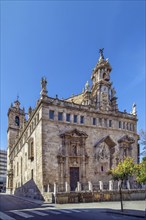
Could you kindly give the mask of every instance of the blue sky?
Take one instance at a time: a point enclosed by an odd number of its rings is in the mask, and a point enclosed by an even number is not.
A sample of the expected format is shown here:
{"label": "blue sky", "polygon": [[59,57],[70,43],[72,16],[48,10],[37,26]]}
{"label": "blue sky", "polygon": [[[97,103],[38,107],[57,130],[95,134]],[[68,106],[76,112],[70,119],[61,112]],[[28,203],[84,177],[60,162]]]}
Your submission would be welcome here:
{"label": "blue sky", "polygon": [[145,1],[137,1],[1,1],[1,99],[1,139],[0,148],[7,149],[7,114],[10,104],[15,101],[18,94],[21,105],[27,111],[30,104],[33,108],[40,96],[40,80],[42,76],[46,76],[48,81],[48,95],[54,98],[57,93],[59,98],[67,98],[73,94],[77,94],[81,92],[87,80],[90,80],[92,70],[96,64],[99,57],[99,48],[105,48],[104,52],[105,58],[109,58],[110,63],[113,69],[111,73],[111,79],[117,92],[119,111],[126,109],[130,113],[133,102],[136,102],[138,114],[138,131],[142,128],[146,130],[145,123],[146,120],[145,115],[146,111],[145,106],[145,39]]}

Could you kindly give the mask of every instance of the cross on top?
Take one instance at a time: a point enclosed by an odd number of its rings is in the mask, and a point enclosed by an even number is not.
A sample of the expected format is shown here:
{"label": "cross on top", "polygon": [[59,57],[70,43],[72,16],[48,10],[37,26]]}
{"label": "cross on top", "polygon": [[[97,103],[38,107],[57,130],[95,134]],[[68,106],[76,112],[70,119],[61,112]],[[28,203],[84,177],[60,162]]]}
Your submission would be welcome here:
{"label": "cross on top", "polygon": [[19,101],[19,95],[17,93],[17,101]]}
{"label": "cross on top", "polygon": [[99,48],[100,58],[101,56],[103,60],[104,58],[103,52],[104,48],[100,49]]}

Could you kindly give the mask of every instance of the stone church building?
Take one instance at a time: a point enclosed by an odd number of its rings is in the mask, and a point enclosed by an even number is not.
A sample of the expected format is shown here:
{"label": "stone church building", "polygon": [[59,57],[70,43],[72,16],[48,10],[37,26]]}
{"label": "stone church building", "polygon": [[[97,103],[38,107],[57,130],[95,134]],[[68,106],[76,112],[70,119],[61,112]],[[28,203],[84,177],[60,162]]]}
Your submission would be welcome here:
{"label": "stone church building", "polygon": [[107,182],[111,179],[107,174],[108,170],[116,166],[120,160],[127,156],[133,157],[136,164],[138,161],[139,152],[138,144],[137,123],[136,104],[133,105],[131,113],[123,112],[119,111],[117,101],[116,92],[110,80],[110,76],[112,68],[108,60],[104,58],[103,49],[100,49],[100,56],[91,76],[92,84],[91,89],[87,81],[84,89],[81,94],[75,95],[67,99],[52,98],[47,95],[47,82],[46,78],[42,78],[41,83],[41,87],[40,98],[37,102],[35,109],[29,108],[27,120],[25,110],[20,108],[20,102],[17,100],[11,105],[8,111],[8,128],[7,132],[8,138],[8,166],[7,191],[14,193],[20,190],[24,195],[31,194],[36,198],[45,197],[47,192],[53,192],[54,185],[59,192],[70,191],[76,191],[80,185],[80,190],[85,190],[88,182],[96,185],[100,181]]}

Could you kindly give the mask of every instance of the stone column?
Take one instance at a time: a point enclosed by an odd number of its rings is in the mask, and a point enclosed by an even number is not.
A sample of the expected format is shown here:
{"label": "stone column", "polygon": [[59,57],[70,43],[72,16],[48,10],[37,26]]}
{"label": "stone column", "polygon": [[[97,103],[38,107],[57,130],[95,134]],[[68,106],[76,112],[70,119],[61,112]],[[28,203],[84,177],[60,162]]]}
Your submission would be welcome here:
{"label": "stone column", "polygon": [[64,171],[63,166],[63,160],[61,158],[60,165],[60,182],[63,186],[64,181],[63,178]]}
{"label": "stone column", "polygon": [[81,190],[81,186],[80,182],[77,182],[77,191],[80,192]]}
{"label": "stone column", "polygon": [[65,179],[68,183],[69,181],[69,166],[68,157],[66,157],[65,168]]}
{"label": "stone column", "polygon": [[130,184],[129,180],[126,181],[127,187],[127,189],[130,190]]}
{"label": "stone column", "polygon": [[65,182],[65,192],[70,192],[70,187],[68,183],[69,182]]}
{"label": "stone column", "polygon": [[47,188],[47,192],[50,192],[50,184],[48,184]]}
{"label": "stone column", "polygon": [[57,185],[58,184],[54,183],[54,194],[56,197],[57,189]]}
{"label": "stone column", "polygon": [[54,121],[57,121],[58,119],[58,113],[56,109],[54,112]]}
{"label": "stone column", "polygon": [[93,187],[91,182],[89,180],[88,183],[89,191],[93,192]]}
{"label": "stone column", "polygon": [[70,117],[70,122],[73,123],[73,114],[71,114]]}
{"label": "stone column", "polygon": [[113,191],[113,181],[111,179],[109,182],[109,190],[112,191]]}
{"label": "stone column", "polygon": [[81,173],[82,177],[82,181],[85,185],[86,179],[86,170],[87,172],[86,168],[86,164],[85,149],[85,140],[83,137],[80,141],[81,149],[80,147],[81,151],[82,156],[83,155],[80,161],[81,161],[82,175]]}
{"label": "stone column", "polygon": [[65,123],[66,119],[66,112],[63,112],[63,120]]}
{"label": "stone column", "polygon": [[80,124],[80,115],[77,115],[77,124]]}
{"label": "stone column", "polygon": [[99,181],[99,186],[101,191],[103,191],[103,182],[101,181]]}

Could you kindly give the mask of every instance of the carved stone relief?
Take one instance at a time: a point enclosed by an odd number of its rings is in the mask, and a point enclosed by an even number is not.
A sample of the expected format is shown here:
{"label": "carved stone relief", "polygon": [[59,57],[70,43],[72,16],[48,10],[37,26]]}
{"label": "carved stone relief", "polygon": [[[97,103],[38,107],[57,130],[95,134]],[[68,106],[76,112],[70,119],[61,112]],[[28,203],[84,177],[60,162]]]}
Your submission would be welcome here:
{"label": "carved stone relief", "polygon": [[119,146],[119,160],[122,160],[126,157],[131,157],[132,155],[132,144],[135,142],[133,138],[132,138],[127,135],[124,136],[118,140]]}
{"label": "carved stone relief", "polygon": [[115,148],[115,144],[112,139],[108,136],[103,138],[96,143],[94,147],[95,147],[94,152],[94,156],[95,162],[94,160],[95,166],[95,174],[99,173],[103,173],[104,174],[112,167],[113,159],[113,155],[115,151],[114,148]]}
{"label": "carved stone relief", "polygon": [[83,132],[76,129],[70,131],[69,130],[64,132],[60,136],[62,139],[62,146],[60,146],[58,153],[58,154],[59,172],[61,172],[65,174],[66,175],[62,175],[59,173],[60,179],[60,183],[70,182],[70,168],[77,167],[79,168],[79,178],[80,182],[84,182],[84,180],[86,177],[86,168],[88,161],[88,157],[85,146],[86,139],[88,136]]}

